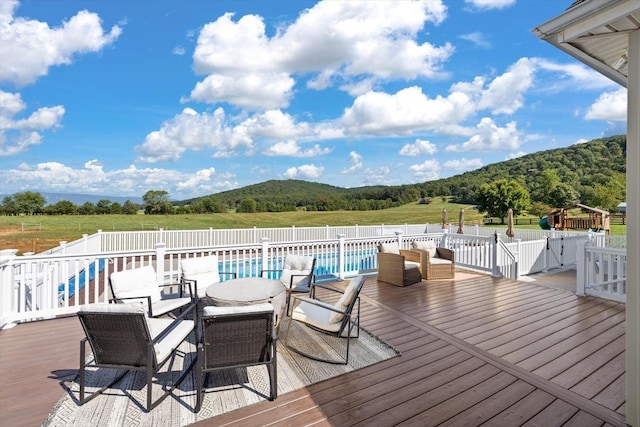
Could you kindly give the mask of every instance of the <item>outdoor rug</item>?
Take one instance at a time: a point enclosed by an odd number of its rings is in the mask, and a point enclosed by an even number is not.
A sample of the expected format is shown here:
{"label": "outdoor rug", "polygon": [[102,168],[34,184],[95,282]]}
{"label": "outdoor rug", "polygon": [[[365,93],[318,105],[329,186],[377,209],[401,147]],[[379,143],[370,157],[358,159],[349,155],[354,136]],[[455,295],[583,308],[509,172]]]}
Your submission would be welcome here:
{"label": "outdoor rug", "polygon": [[[101,395],[81,406],[78,405],[79,391],[78,377],[72,382],[61,383],[67,392],[59,400],[45,422],[46,426],[183,426],[265,400],[269,394],[269,378],[265,365],[220,371],[210,374],[201,411],[197,414],[193,412],[196,402],[195,374],[191,374],[167,397],[149,413],[144,412],[142,405],[146,405],[146,381],[145,372],[131,372]],[[333,377],[368,366],[399,355],[398,351],[361,328],[359,338],[351,339],[349,365],[335,365],[311,360],[288,350],[280,340],[278,343],[277,378],[278,396]],[[344,348],[345,340],[318,333],[294,321],[291,327],[289,339],[302,349],[335,358]],[[188,366],[195,354],[195,344],[186,342],[180,348],[179,354],[169,372],[160,373],[161,381],[168,377],[175,378],[179,376],[183,366]],[[87,387],[85,392],[89,393],[108,383],[120,371],[96,368],[87,371]],[[154,401],[163,394],[161,384],[154,380]],[[287,325],[283,323],[280,336],[283,341]]]}

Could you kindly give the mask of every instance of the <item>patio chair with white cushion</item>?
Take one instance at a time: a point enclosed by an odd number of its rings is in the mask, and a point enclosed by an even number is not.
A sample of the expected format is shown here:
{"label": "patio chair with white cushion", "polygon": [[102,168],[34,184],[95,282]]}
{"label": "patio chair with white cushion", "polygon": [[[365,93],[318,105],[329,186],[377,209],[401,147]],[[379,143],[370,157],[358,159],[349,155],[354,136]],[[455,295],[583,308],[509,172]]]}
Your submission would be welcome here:
{"label": "patio chair with white cushion", "polygon": [[220,283],[220,275],[230,275],[234,280],[236,277],[236,272],[220,272],[218,266],[218,257],[214,255],[209,256],[186,258],[181,260],[180,264],[182,272],[181,281],[185,287],[189,286],[190,291],[195,299],[203,298],[208,287],[215,283]]}
{"label": "patio chair with white cushion", "polygon": [[270,272],[280,272],[279,279],[286,288],[287,295],[286,310],[287,316],[289,312],[291,293],[309,293],[310,287],[315,280],[314,271],[316,259],[312,256],[295,255],[289,254],[284,259],[282,270],[271,270],[265,269],[260,272],[260,277],[264,277],[264,274]]}
{"label": "patio chair with white cushion", "polygon": [[[311,359],[336,364],[347,364],[349,357],[349,347],[353,332],[355,328],[355,338],[359,337],[360,293],[365,281],[364,276],[360,275],[352,278],[344,291],[331,287],[313,284],[310,296],[294,295],[292,299],[292,310],[284,341],[286,347],[295,352]],[[317,331],[341,338],[346,338],[345,355],[338,360],[331,359],[312,354],[297,347],[289,339],[289,331],[293,322],[299,322]],[[316,288],[321,288],[342,294],[334,305],[320,300],[315,297]]]}
{"label": "patio chair with white cushion", "polygon": [[[196,304],[192,305],[175,319],[164,318],[158,319],[148,317],[145,307],[139,303],[109,304],[101,303],[80,306],[78,317],[86,335],[80,342],[80,365],[79,380],[80,384],[79,399],[81,405],[91,400],[109,388],[130,371],[146,371],[147,400],[143,410],[149,411],[159,404],[188,375],[194,363],[182,368],[182,373],[169,389],[163,384],[164,394],[152,403],[152,388],[154,376],[169,360],[173,360],[181,343],[193,332],[194,343],[196,339],[196,321],[183,319],[190,312],[195,316]],[[86,377],[85,372],[87,367],[125,369],[114,380],[85,398]],[[88,341],[93,354],[93,360],[88,362],[86,356],[86,345]],[[174,363],[169,363],[170,370]]]}
{"label": "patio chair with white cushion", "polygon": [[[222,307],[214,306],[205,306],[201,317],[202,335],[201,341],[198,345],[197,358],[195,373],[197,391],[196,412],[200,410],[202,404],[203,388],[207,386],[208,374],[213,371],[258,365],[266,365],[270,380],[270,393],[269,400],[274,400],[277,396],[277,355],[276,344],[277,340],[274,324],[274,309],[270,303],[253,304],[255,305]],[[202,377],[204,373],[204,382]]]}
{"label": "patio chair with white cushion", "polygon": [[425,258],[420,252],[411,250],[404,250],[400,249],[397,242],[391,242],[387,243],[381,243],[378,248],[377,260],[378,264],[378,280],[387,283],[397,286],[407,286],[421,281],[423,271],[426,267]]}
{"label": "patio chair with white cushion", "polygon": [[455,255],[454,251],[445,248],[437,247],[433,241],[413,241],[413,250],[422,253],[425,261],[422,271],[422,277],[427,280],[444,279],[451,279],[455,278]]}
{"label": "patio chair with white cushion", "polygon": [[[155,269],[151,266],[145,266],[137,268],[111,273],[109,281],[112,297],[112,302],[122,303],[133,302],[141,302],[148,310],[149,317],[157,317],[188,306],[192,301],[191,295],[185,297],[184,289],[182,284],[163,284],[159,285]],[[163,287],[179,287],[179,293],[167,294],[161,291]]]}

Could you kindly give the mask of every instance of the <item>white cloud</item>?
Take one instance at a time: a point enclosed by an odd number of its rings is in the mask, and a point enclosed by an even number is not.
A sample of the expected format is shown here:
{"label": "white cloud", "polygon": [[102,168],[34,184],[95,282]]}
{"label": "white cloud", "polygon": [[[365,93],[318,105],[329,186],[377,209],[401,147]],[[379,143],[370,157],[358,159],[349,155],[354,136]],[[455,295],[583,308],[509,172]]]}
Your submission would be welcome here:
{"label": "white cloud", "polygon": [[480,47],[485,48],[490,48],[491,44],[485,37],[483,33],[475,31],[477,32],[474,32],[460,35],[459,37],[464,40],[469,41],[474,44]]}
{"label": "white cloud", "polygon": [[485,151],[514,151],[518,150],[522,143],[519,137],[520,132],[517,129],[517,125],[514,121],[507,123],[504,127],[500,127],[490,118],[485,117],[481,119],[476,128],[476,134],[461,145],[454,144],[446,147],[445,151],[452,152]]}
{"label": "white cloud", "polygon": [[561,90],[570,90],[601,89],[616,86],[614,82],[603,75],[588,67],[582,64],[573,63],[567,64],[561,64],[545,59],[537,58],[533,60],[540,70],[556,73],[550,78],[545,78],[545,86],[542,90],[548,92],[557,92]]}
{"label": "white cloud", "polygon": [[480,168],[483,166],[482,160],[478,158],[474,159],[467,159],[464,158],[460,159],[451,160],[447,161],[442,165],[443,169],[456,171],[457,172],[461,172],[473,170]]}
{"label": "white cloud", "polygon": [[187,109],[170,120],[163,123],[161,128],[148,134],[143,144],[134,148],[138,155],[138,161],[148,162],[167,161],[174,161],[181,157],[186,150],[198,151],[203,150],[210,150],[219,157],[230,155],[242,147],[249,151],[253,150],[253,141],[243,128],[233,128],[228,125],[223,108],[218,108],[213,114],[203,113],[199,114],[192,109]]}
{"label": "white cloud", "polygon": [[316,166],[312,164],[303,165],[301,166],[288,168],[283,177],[290,179],[316,179],[320,177],[324,171],[324,167],[320,166]]}
{"label": "white cloud", "polygon": [[509,153],[505,158],[505,160],[509,160],[525,156],[525,155],[529,154],[529,153],[522,151],[517,151],[519,152]]}
{"label": "white cloud", "polygon": [[502,9],[507,8],[515,4],[517,0],[465,0],[465,3],[470,4],[474,7],[478,9],[484,10],[495,9]]}
{"label": "white cloud", "polygon": [[346,108],[341,120],[342,125],[351,133],[355,134],[364,132],[371,135],[408,134],[419,129],[434,130],[446,125],[456,123],[468,117],[474,110],[470,97],[460,92],[453,92],[446,98],[439,96],[432,100],[422,93],[422,88],[415,86],[400,90],[395,94],[389,94],[381,92],[369,92],[355,99],[351,107]]}
{"label": "white cloud", "polygon": [[184,173],[174,170],[158,168],[136,168],[133,164],[124,169],[106,170],[98,159],[93,159],[85,162],[81,168],[76,168],[57,162],[44,162],[33,165],[23,164],[12,170],[0,170],[0,179],[4,184],[3,188],[10,189],[14,192],[28,190],[36,188],[42,191],[60,191],[91,194],[113,194],[139,197],[147,191],[162,188],[169,192],[171,197],[184,198],[199,196],[204,192],[214,189],[223,190],[234,188],[239,185],[235,182],[231,182],[233,175],[216,175],[214,168],[200,170],[193,173]]}
{"label": "white cloud", "polygon": [[437,151],[436,145],[429,141],[425,140],[416,139],[415,143],[411,144],[405,144],[400,150],[399,154],[403,156],[410,156],[414,157],[423,154],[434,155]]}
{"label": "white cloud", "polygon": [[507,72],[495,78],[482,93],[478,105],[478,109],[489,109],[494,114],[512,114],[523,106],[524,102],[524,94],[531,86],[533,82],[533,76],[535,71],[534,62],[526,58],[521,58],[517,62],[510,66]]}
{"label": "white cloud", "polygon": [[577,140],[574,144],[575,145],[583,144],[587,142],[589,142],[589,140],[584,138],[581,138]]}
{"label": "white cloud", "polygon": [[185,54],[186,52],[185,48],[181,46],[177,46],[172,49],[172,54],[181,56]]}
{"label": "white cloud", "polygon": [[392,167],[388,166],[381,166],[376,168],[367,168],[363,173],[363,179],[365,185],[393,185],[397,181],[397,177],[392,176]]}
{"label": "white cloud", "polygon": [[311,149],[303,150],[296,141],[292,140],[278,142],[262,152],[268,156],[280,156],[303,157],[313,157],[330,153],[332,150],[329,148],[322,148],[316,143]]}
{"label": "white cloud", "polygon": [[375,80],[427,78],[438,78],[444,75],[442,67],[455,50],[451,44],[436,46],[428,42],[417,43],[417,34],[429,23],[437,26],[446,18],[446,8],[440,0],[424,2],[349,2],[321,1],[305,11],[290,25],[278,28],[274,36],[269,37],[262,17],[255,15],[245,15],[234,21],[234,14],[228,13],[202,27],[193,57],[195,73],[207,76],[192,90],[191,99],[206,102],[228,102],[248,109],[287,107],[293,93],[294,75],[310,77],[308,87],[320,90],[336,84],[352,93],[362,93],[370,88]]}
{"label": "white cloud", "polygon": [[349,152],[349,160],[350,167],[346,168],[341,171],[341,174],[352,174],[357,172],[363,167],[362,156],[354,151]]}
{"label": "white cloud", "polygon": [[0,157],[5,156],[11,156],[28,150],[30,146],[36,145],[41,143],[43,139],[41,132],[54,129],[60,126],[65,110],[63,106],[42,107],[32,113],[26,118],[16,118],[15,116],[26,109],[26,105],[22,100],[21,95],[7,92],[0,90]]}
{"label": "white cloud", "polygon": [[19,86],[23,86],[34,83],[38,78],[47,75],[48,71],[51,66],[72,64],[73,55],[99,51],[116,40],[122,32],[121,26],[112,26],[110,33],[105,33],[101,25],[100,17],[96,14],[84,10],[79,12],[68,20],[63,22],[60,27],[50,28],[47,23],[31,19],[13,16],[19,4],[17,1],[3,1],[0,11],[0,58],[12,58],[0,61],[0,81],[13,83]]}
{"label": "white cloud", "polygon": [[420,180],[426,181],[430,181],[438,179],[440,175],[441,168],[440,164],[437,160],[434,159],[430,160],[426,160],[419,164],[410,165],[409,170],[413,172],[415,177]]}
{"label": "white cloud", "polygon": [[623,122],[627,121],[627,92],[626,88],[621,88],[616,91],[603,93],[598,98],[588,109],[585,115],[585,120],[601,120]]}

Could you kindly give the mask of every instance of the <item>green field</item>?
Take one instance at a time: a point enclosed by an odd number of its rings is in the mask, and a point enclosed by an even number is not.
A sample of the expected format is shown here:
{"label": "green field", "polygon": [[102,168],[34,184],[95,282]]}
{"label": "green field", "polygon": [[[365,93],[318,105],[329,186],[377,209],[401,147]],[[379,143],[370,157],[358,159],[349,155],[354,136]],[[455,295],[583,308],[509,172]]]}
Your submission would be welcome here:
{"label": "green field", "polygon": [[[442,199],[435,199],[430,205],[414,203],[391,209],[372,211],[289,212],[271,213],[241,213],[170,215],[141,215],[41,216],[0,216],[0,249],[17,249],[22,253],[29,251],[40,252],[59,245],[59,241],[73,241],[81,238],[83,234],[93,234],[100,229],[104,231],[125,231],[163,229],[167,230],[186,229],[207,229],[211,227],[217,229],[244,228],[258,227],[258,228],[356,225],[441,223],[443,207],[447,209],[449,222],[457,224],[460,209],[465,208],[465,223],[476,221],[482,225],[483,215],[466,205],[442,202]],[[612,234],[623,234],[627,231],[625,226],[612,225]],[[533,225],[516,226],[518,228],[539,229],[535,220]]]}

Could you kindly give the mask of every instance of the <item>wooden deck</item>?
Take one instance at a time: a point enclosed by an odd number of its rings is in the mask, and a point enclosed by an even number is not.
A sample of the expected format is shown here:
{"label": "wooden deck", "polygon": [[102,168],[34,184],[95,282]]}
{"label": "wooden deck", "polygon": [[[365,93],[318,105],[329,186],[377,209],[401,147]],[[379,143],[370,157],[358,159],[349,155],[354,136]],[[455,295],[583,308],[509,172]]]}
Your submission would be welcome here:
{"label": "wooden deck", "polygon": [[[579,426],[625,425],[625,305],[592,298],[578,297],[567,291],[538,285],[458,272],[456,280],[427,281],[404,288],[376,282],[376,277],[369,278],[362,292],[362,326],[401,351],[401,356],[279,397],[274,403],[266,401],[198,423],[203,426],[238,425],[246,426],[279,425],[414,425]],[[78,344],[83,332],[73,317],[21,325],[0,333],[0,425],[29,426],[41,424],[63,391],[58,381],[74,376],[78,365]]]}

